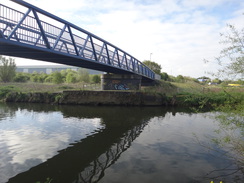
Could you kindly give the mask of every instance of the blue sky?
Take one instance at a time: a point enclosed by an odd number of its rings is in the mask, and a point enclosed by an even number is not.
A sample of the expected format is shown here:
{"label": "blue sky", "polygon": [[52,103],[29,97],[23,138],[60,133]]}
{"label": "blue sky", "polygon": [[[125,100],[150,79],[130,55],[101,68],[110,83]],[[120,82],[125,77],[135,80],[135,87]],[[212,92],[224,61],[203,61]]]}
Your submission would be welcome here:
{"label": "blue sky", "polygon": [[[150,59],[150,54],[152,60],[162,65],[162,71],[175,76],[180,75],[195,77],[199,77],[207,74],[205,72],[216,70],[218,66],[215,62],[204,63],[204,59],[213,60],[214,57],[218,56],[221,48],[220,42],[220,33],[226,31],[226,24],[230,23],[239,28],[244,28],[244,1],[240,0],[26,0],[30,3],[75,24],[121,48],[141,61]],[[41,64],[40,60],[36,63],[16,58],[16,63],[20,65]],[[0,0],[4,4],[11,4],[10,0]]]}

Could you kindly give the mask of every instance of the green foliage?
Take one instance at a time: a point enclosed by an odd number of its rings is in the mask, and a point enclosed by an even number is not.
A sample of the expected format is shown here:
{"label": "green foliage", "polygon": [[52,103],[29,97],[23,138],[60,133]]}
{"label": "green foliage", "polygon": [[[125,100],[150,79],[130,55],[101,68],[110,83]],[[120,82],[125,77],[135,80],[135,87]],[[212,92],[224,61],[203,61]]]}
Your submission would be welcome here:
{"label": "green foliage", "polygon": [[155,62],[147,60],[145,60],[144,62],[143,60],[143,64],[145,64],[147,66],[157,74],[159,74],[160,75],[162,67],[161,69],[161,65]]}
{"label": "green foliage", "polygon": [[63,83],[63,78],[60,72],[54,72],[51,74],[52,78],[52,82],[56,84],[60,84]]}
{"label": "green foliage", "polygon": [[161,73],[160,72],[161,78],[162,80],[167,81],[168,81],[169,77],[169,75],[165,72]]}
{"label": "green foliage", "polygon": [[93,75],[92,78],[92,82],[95,83],[100,83],[101,81],[101,79],[99,75]]}
{"label": "green foliage", "polygon": [[66,76],[66,82],[69,83],[75,83],[76,82],[76,78],[74,74],[70,72],[70,74],[69,72]]}
{"label": "green foliage", "polygon": [[233,103],[228,102],[224,105],[218,106],[218,112],[215,118],[217,120],[215,121],[219,123],[219,128],[216,132],[222,137],[213,139],[213,142],[217,142],[218,145],[225,148],[228,152],[228,158],[234,159],[237,164],[242,167],[244,166],[244,112],[244,94],[241,94],[241,96],[233,96],[233,101],[234,99],[236,103],[234,106]]}
{"label": "green foliage", "polygon": [[46,77],[45,80],[46,83],[51,83],[53,79],[54,78],[50,75]]}
{"label": "green foliage", "polygon": [[15,77],[13,79],[14,82],[26,82],[30,80],[30,75],[27,73],[16,73]]}
{"label": "green foliage", "polygon": [[220,79],[216,78],[211,81],[214,83],[220,84],[222,81]]}
{"label": "green foliage", "polygon": [[0,55],[0,79],[1,81],[7,83],[5,82],[9,82],[12,81],[15,75],[16,69],[16,65],[14,59],[10,58],[11,57],[7,58]]}
{"label": "green foliage", "polygon": [[58,93],[55,97],[55,103],[58,103],[63,96],[63,94],[61,92],[59,95]]}
{"label": "green foliage", "polygon": [[161,80],[156,86],[154,86],[142,88],[142,91],[149,93],[154,93],[158,94],[163,95],[171,96],[177,93],[177,87],[171,84],[170,82],[164,81]]}
{"label": "green foliage", "polygon": [[[220,34],[223,39],[220,43],[221,44],[226,46],[222,49],[219,56],[215,58],[215,61],[221,66],[221,70],[220,68],[217,73],[213,73],[213,75],[218,76],[227,76],[228,78],[232,76],[232,77],[236,77],[237,76],[243,79],[244,77],[244,28],[243,28],[239,30],[233,25],[228,24],[226,29],[228,29],[226,33],[222,33]],[[208,62],[210,61],[206,60],[204,61]]]}
{"label": "green foliage", "polygon": [[176,82],[182,83],[186,81],[185,80],[183,76],[182,75],[178,75],[176,78]]}
{"label": "green foliage", "polygon": [[89,83],[90,81],[89,73],[87,69],[79,69],[78,72],[78,77],[80,82],[82,82]]}
{"label": "green foliage", "polygon": [[215,110],[219,109],[219,106],[229,106],[231,109],[235,107],[236,105],[237,104],[244,100],[244,93],[231,93],[231,94],[224,91],[222,92],[216,92],[196,93],[181,93],[177,95],[177,98],[180,105],[187,106],[193,106],[197,107],[201,109],[207,108],[212,110],[215,109]]}
{"label": "green foliage", "polygon": [[70,89],[74,89],[74,87],[68,86],[61,86],[57,88],[60,89],[64,89],[65,90]]}
{"label": "green foliage", "polygon": [[2,86],[4,87],[0,87],[0,99],[2,99],[6,96],[8,96],[6,95],[15,89],[15,87],[13,86]]}

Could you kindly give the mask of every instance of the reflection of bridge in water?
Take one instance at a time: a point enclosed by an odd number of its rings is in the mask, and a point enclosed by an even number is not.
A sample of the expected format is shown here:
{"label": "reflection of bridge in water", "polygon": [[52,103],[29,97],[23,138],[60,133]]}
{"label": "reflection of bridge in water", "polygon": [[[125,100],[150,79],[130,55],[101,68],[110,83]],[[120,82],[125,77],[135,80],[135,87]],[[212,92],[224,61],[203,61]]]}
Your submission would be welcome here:
{"label": "reflection of bridge in water", "polygon": [[[164,108],[151,108],[129,107],[125,108],[117,107],[107,107],[63,106],[60,108],[65,117],[90,118],[101,118],[106,128],[99,130],[95,133],[76,143],[66,149],[59,151],[59,154],[39,165],[10,179],[8,183],[15,182],[21,182],[30,183],[38,181],[44,181],[48,177],[53,179],[52,183],[58,182],[71,183],[99,182],[105,174],[105,170],[115,163],[118,160],[122,153],[128,149],[133,141],[138,137],[148,123],[150,119],[156,116],[164,116],[166,112]],[[49,106],[50,111],[56,106]],[[35,105],[30,108],[35,111]],[[44,104],[43,109],[46,108]],[[41,108],[36,110],[42,110]]]}
{"label": "reflection of bridge in water", "polygon": [[106,169],[116,162],[117,159],[119,159],[120,155],[130,147],[132,142],[139,136],[143,129],[147,124],[148,120],[147,122],[142,123],[125,132],[118,142],[117,142],[111,146],[108,150],[102,154],[88,165],[82,172],[78,174],[78,178],[77,179],[74,183],[78,183],[97,182],[104,176],[105,172]]}

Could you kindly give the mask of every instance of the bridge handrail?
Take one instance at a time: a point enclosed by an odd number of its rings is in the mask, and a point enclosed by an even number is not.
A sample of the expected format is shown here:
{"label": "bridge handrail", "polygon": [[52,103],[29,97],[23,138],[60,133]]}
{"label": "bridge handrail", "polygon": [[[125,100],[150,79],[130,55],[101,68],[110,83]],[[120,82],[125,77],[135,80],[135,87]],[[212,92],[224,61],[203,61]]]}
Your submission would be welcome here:
{"label": "bridge handrail", "polygon": [[[58,30],[63,33],[58,40],[58,35],[53,34],[49,31],[45,30],[44,37],[46,37],[48,44],[53,46],[53,47],[57,46],[59,41],[61,41],[62,45],[59,51],[62,49],[63,43],[67,50],[68,54],[78,56],[82,55],[91,56],[91,58],[85,58],[94,61],[94,60],[108,65],[136,73],[147,77],[153,79],[155,78],[155,73],[152,71],[144,64],[126,52],[112,44],[101,38],[73,24],[39,8],[21,0],[10,0],[16,3],[27,8],[29,12],[33,11],[37,12],[58,22],[64,25],[64,27],[62,30],[61,28],[41,20],[39,20],[42,27],[46,26],[51,28],[49,30]],[[33,26],[24,24],[24,27],[22,24],[21,29],[31,32],[34,34],[40,34],[40,31]],[[0,4],[0,8],[4,7],[16,13],[29,18],[34,19],[36,18],[31,16],[30,17],[29,13],[24,13],[4,5]],[[8,23],[16,26],[19,22],[7,17],[1,17],[0,13],[0,24],[5,19],[5,25]],[[35,47],[39,42],[32,42],[36,37],[33,35],[28,38],[31,40],[20,40],[25,43],[31,44],[35,43]],[[86,39],[78,35],[72,33],[71,28],[74,30],[86,35],[88,35]],[[69,35],[72,39],[66,39],[62,35],[65,34]],[[97,44],[93,42],[93,39],[102,43],[102,45]],[[84,44],[78,43],[77,39],[83,40]],[[14,33],[25,37],[24,33],[18,33]],[[40,44],[41,47],[46,46]],[[115,50],[113,52],[111,48]],[[79,54],[80,50],[82,52]],[[102,57],[102,61],[100,60]],[[87,54],[90,53],[91,55]],[[99,57],[99,59],[96,58]],[[112,61],[112,63],[109,62]]]}

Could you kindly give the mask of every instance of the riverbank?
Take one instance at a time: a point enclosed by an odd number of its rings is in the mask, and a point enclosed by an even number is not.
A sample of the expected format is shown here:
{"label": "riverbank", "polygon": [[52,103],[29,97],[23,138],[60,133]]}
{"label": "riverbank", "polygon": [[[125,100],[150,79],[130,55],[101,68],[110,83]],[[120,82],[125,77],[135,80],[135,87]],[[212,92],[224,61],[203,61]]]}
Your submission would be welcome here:
{"label": "riverbank", "polygon": [[79,90],[81,91],[65,91],[58,93],[32,93],[12,92],[8,93],[3,100],[5,102],[14,102],[37,103],[41,103],[54,104],[63,105],[67,104],[76,105],[110,105],[133,106],[156,106],[167,105],[167,98],[161,95],[157,94],[150,94],[142,92],[115,91],[85,91]]}
{"label": "riverbank", "polygon": [[15,102],[38,103],[42,103],[62,105],[66,104],[77,105],[111,105],[134,106],[182,106],[186,107],[211,108],[228,103],[234,104],[239,103],[244,101],[244,88],[232,88],[206,87],[193,83],[187,83],[180,87],[171,83],[163,83],[160,85],[153,87],[146,88],[141,91],[103,91],[85,90],[83,85],[53,85],[30,83],[25,83],[21,84],[17,83],[12,83],[10,84],[5,84],[0,86],[0,100],[4,102]]}

